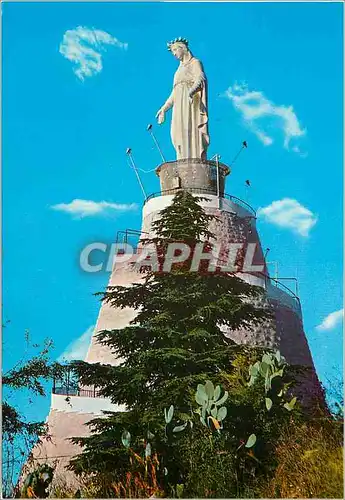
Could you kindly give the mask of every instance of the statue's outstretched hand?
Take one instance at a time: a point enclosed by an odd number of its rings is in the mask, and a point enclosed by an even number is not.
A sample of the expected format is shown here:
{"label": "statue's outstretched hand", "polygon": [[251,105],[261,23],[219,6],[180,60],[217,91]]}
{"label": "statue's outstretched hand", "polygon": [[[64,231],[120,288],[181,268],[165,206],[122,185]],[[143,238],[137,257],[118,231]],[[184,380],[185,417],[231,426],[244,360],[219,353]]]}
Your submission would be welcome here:
{"label": "statue's outstretched hand", "polygon": [[155,117],[157,118],[158,124],[162,124],[165,120],[165,111],[161,108],[157,113]]}

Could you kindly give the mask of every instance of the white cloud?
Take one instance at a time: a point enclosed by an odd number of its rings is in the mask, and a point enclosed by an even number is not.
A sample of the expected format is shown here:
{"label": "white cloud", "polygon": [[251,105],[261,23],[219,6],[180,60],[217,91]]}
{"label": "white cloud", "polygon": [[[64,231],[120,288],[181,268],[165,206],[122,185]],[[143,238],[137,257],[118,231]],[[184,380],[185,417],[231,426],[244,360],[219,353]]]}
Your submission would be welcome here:
{"label": "white cloud", "polygon": [[317,326],[316,329],[320,331],[326,331],[330,330],[334,328],[340,324],[344,317],[344,309],[340,309],[329,314],[322,322],[322,323]]}
{"label": "white cloud", "polygon": [[61,354],[57,360],[59,362],[77,360],[84,360],[86,356],[91,340],[91,338],[95,328],[95,325],[92,325],[78,338],[74,341],[68,345],[64,352]]}
{"label": "white cloud", "polygon": [[103,215],[112,211],[120,212],[133,210],[137,209],[137,204],[133,203],[129,204],[124,204],[114,203],[103,201],[97,202],[90,200],[75,199],[69,203],[62,203],[51,206],[50,208],[54,210],[61,211],[68,213],[75,216],[77,218],[81,218],[89,216],[99,215]]}
{"label": "white cloud", "polygon": [[120,41],[108,33],[97,29],[78,26],[76,29],[68,30],[64,33],[62,41],[59,48],[60,53],[75,65],[73,70],[77,77],[83,81],[86,77],[90,77],[100,72],[103,68],[102,61],[102,52],[106,51],[108,45],[117,47],[121,49],[127,49],[128,44]]}
{"label": "white cloud", "polygon": [[274,201],[269,205],[258,210],[258,216],[263,218],[270,222],[279,226],[293,230],[302,236],[307,237],[311,228],[317,223],[317,216],[308,209],[299,203],[297,200],[289,198],[283,198],[285,199]]}
{"label": "white cloud", "polygon": [[[279,129],[283,134],[283,147],[290,151],[290,142],[297,140],[306,134],[306,129],[302,129],[296,114],[292,106],[280,105],[276,105],[266,97],[262,91],[250,91],[247,85],[235,83],[234,85],[229,87],[225,95],[233,104],[235,108],[240,112],[246,125],[259,139],[266,146],[273,144],[274,138],[272,133],[274,129]],[[292,151],[305,157],[305,153],[302,153],[297,145],[292,147]]]}

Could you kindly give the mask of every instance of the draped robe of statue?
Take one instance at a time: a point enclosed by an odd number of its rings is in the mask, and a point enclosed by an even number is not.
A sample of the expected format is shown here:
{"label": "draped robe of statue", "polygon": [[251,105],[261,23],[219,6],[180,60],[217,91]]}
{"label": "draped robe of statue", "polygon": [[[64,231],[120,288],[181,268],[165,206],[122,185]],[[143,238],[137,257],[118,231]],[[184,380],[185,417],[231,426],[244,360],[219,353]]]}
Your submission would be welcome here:
{"label": "draped robe of statue", "polygon": [[[177,159],[194,158],[199,158],[206,159],[206,154],[209,143],[207,101],[207,80],[201,62],[197,59],[193,57],[185,63],[181,62],[174,76],[173,90],[166,104],[173,107],[172,111],[171,134],[172,141],[176,151]],[[191,101],[189,94],[191,90],[195,92]]]}

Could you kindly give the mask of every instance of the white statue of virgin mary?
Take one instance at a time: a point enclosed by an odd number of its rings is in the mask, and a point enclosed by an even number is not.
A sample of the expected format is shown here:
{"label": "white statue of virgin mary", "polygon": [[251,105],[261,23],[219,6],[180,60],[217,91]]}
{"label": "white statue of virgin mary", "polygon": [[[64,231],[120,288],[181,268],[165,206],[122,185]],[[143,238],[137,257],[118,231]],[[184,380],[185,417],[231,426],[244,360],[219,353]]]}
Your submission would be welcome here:
{"label": "white statue of virgin mary", "polygon": [[173,88],[171,94],[165,103],[156,114],[159,124],[163,123],[165,118],[165,112],[172,107],[171,137],[174,147],[176,151],[177,159],[196,158],[206,159],[207,148],[210,141],[208,131],[207,92],[207,80],[201,62],[193,56],[188,47],[188,40],[179,38],[168,43],[168,48],[171,52],[180,62],[179,66],[174,77]]}

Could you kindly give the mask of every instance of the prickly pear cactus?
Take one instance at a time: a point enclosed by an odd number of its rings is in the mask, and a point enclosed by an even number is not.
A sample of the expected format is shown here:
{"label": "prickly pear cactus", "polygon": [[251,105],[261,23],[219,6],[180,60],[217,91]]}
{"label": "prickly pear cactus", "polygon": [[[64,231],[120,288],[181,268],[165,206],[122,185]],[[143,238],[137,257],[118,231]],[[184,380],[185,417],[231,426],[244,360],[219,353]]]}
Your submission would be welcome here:
{"label": "prickly pear cactus", "polygon": [[227,408],[223,405],[228,398],[228,393],[226,390],[221,397],[221,388],[218,384],[215,388],[212,382],[208,380],[205,385],[201,384],[197,385],[197,390],[195,394],[195,399],[199,406],[199,407],[195,412],[199,414],[201,423],[205,426],[210,428],[215,429],[219,432],[223,427],[223,422],[227,415]]}
{"label": "prickly pear cactus", "polygon": [[[270,411],[273,405],[273,401],[269,395],[273,397],[272,393],[272,382],[274,378],[278,377],[282,378],[284,374],[284,370],[288,366],[285,359],[278,350],[274,353],[267,352],[263,354],[262,359],[249,367],[249,373],[250,379],[247,386],[252,386],[260,379],[264,379],[266,397],[265,398],[265,403],[267,411]],[[289,403],[284,400],[284,398],[288,390],[290,384],[282,384],[277,395],[280,400],[283,407],[289,411],[293,409],[297,400],[294,396]]]}

